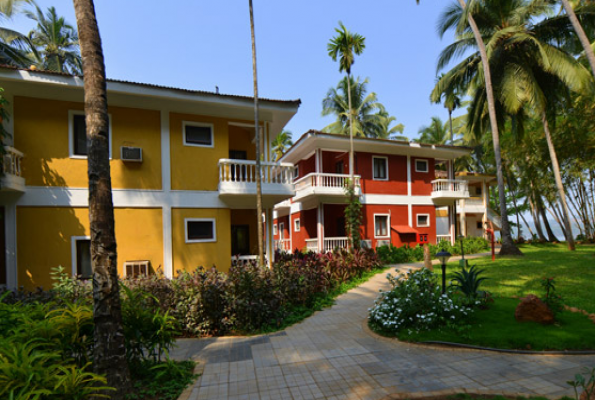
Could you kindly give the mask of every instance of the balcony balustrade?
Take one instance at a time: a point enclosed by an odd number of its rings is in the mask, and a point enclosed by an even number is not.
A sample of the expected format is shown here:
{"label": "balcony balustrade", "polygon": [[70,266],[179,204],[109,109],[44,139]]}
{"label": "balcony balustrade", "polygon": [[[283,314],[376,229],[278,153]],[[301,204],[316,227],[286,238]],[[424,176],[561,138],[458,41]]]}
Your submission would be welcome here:
{"label": "balcony balustrade", "polygon": [[25,192],[25,180],[22,174],[21,164],[24,154],[12,147],[8,146],[4,146],[5,153],[2,159],[2,169],[3,175],[0,181],[0,190],[5,191]]}
{"label": "balcony balustrade", "polygon": [[[349,175],[345,174],[319,173],[310,173],[295,181],[296,199],[297,201],[306,197],[318,195],[333,196],[345,196],[345,189],[348,185],[349,181]],[[360,195],[360,176],[355,174],[354,178],[356,190],[356,194]]]}
{"label": "balcony balustrade", "polygon": [[468,182],[463,180],[441,179],[432,181],[432,190],[431,197],[435,204],[449,204],[453,201],[456,200],[469,198]]}

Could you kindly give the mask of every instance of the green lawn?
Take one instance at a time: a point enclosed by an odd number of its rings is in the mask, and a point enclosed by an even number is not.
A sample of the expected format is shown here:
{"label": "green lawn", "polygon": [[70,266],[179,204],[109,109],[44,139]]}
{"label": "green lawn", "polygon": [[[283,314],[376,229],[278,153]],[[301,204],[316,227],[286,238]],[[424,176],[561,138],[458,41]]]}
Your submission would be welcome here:
{"label": "green lawn", "polygon": [[497,298],[488,310],[478,310],[466,326],[458,326],[455,330],[444,327],[424,332],[408,334],[404,331],[399,334],[400,339],[410,341],[440,341],[471,344],[487,347],[507,349],[538,350],[595,350],[595,327],[592,321],[583,315],[566,311],[559,314],[557,324],[545,326],[532,322],[517,322],[514,317],[514,313],[518,299]]}
{"label": "green lawn", "polygon": [[[595,313],[595,245],[589,245],[578,246],[575,252],[569,252],[564,244],[541,244],[539,245],[524,245],[520,248],[526,256],[520,257],[514,257],[496,258],[495,262],[491,262],[491,257],[469,260],[469,265],[476,265],[481,269],[485,269],[485,275],[491,279],[485,280],[482,289],[490,291],[494,297],[502,297],[523,296],[531,293],[541,297],[543,290],[540,283],[543,277],[555,277],[558,294],[562,295],[566,305]],[[458,261],[447,264],[447,283],[451,277],[451,272],[459,270]],[[435,271],[441,282],[441,269],[435,267]]]}

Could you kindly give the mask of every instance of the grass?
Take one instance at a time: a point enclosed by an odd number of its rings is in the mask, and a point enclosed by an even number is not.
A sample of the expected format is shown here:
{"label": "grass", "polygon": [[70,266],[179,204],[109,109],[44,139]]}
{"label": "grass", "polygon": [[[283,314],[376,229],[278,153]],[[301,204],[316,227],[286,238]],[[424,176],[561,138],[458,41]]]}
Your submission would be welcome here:
{"label": "grass", "polygon": [[[595,276],[595,245],[585,245],[577,246],[576,252],[570,252],[564,244],[539,244],[537,245],[525,245],[519,246],[526,256],[496,258],[495,262],[491,262],[491,257],[486,257],[470,260],[469,265],[476,265],[481,269],[486,269],[483,276],[490,277],[482,285],[481,289],[490,291],[494,297],[520,297],[530,294],[542,295],[541,279],[545,277],[555,277],[557,293],[562,296],[566,305],[584,310],[590,313],[595,313],[595,292],[594,288]],[[458,261],[447,264],[447,283],[452,277],[452,272],[459,270]],[[441,281],[441,269],[435,267],[435,271]]]}
{"label": "grass", "polygon": [[547,326],[532,322],[517,322],[514,317],[514,312],[519,299],[497,298],[488,310],[478,310],[465,326],[447,327],[438,328],[430,331],[409,334],[405,332],[399,333],[399,339],[416,342],[429,341],[443,341],[506,349],[537,350],[595,350],[595,336],[593,332],[595,328],[592,321],[582,314],[565,311],[558,314],[556,324]]}

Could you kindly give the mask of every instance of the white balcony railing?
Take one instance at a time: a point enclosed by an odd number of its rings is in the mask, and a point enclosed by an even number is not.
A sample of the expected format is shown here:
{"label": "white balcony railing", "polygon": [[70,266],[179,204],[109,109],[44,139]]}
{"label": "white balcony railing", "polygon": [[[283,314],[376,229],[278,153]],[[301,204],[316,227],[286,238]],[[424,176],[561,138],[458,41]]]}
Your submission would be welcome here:
{"label": "white balcony railing", "polygon": [[281,239],[279,240],[275,240],[274,243],[275,249],[276,249],[283,252],[291,252],[291,244],[290,239]]}
{"label": "white balcony railing", "polygon": [[314,238],[316,239],[306,239],[306,247],[307,251],[318,252],[318,239]]}
{"label": "white balcony railing", "polygon": [[341,249],[347,249],[348,247],[348,238],[346,237],[331,237],[327,238],[324,238],[324,248],[325,252],[329,252],[334,250],[338,248]]}
{"label": "white balcony railing", "polygon": [[4,172],[2,173],[12,175],[18,177],[22,177],[21,162],[25,154],[9,146],[4,147],[6,153],[4,154],[2,167]]}
{"label": "white balcony railing", "polygon": [[432,190],[431,197],[436,203],[460,199],[465,199],[469,197],[468,182],[463,180],[441,179],[432,181]]}
{"label": "white balcony railing", "polygon": [[[219,178],[221,183],[227,182],[244,183],[256,183],[256,161],[252,160],[219,159]],[[294,168],[293,164],[285,163],[261,162],[261,179],[262,183],[275,184],[292,184],[293,180],[293,172]]]}
{"label": "white balcony railing", "polygon": [[[349,180],[349,175],[345,174],[319,173],[310,173],[295,181],[296,198],[299,199],[311,195],[321,195],[344,196]],[[360,185],[360,176],[355,175],[354,180],[357,195],[359,195]]]}
{"label": "white balcony railing", "polygon": [[437,244],[444,240],[451,242],[451,238],[452,238],[450,234],[446,234],[448,235],[436,235]]}

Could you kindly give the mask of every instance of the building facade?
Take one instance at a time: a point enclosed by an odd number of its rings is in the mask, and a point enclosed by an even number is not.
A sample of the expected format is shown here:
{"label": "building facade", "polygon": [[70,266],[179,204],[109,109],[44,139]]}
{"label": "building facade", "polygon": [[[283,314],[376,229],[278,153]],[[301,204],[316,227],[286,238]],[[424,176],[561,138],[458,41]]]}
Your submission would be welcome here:
{"label": "building facade", "polygon": [[[233,255],[247,256],[257,253],[256,212],[255,128],[252,98],[110,80],[107,84],[110,126],[110,157],[119,271],[121,276],[160,270],[169,278],[179,270],[192,270],[199,266],[228,269]],[[47,288],[51,285],[50,271],[59,265],[76,275],[88,276],[90,272],[87,161],[82,78],[60,74],[3,67],[0,71],[0,82],[11,119],[3,122],[11,136],[7,138],[0,187],[1,247],[0,284],[31,289],[40,286]],[[272,162],[271,143],[297,111],[300,102],[261,99],[260,103],[261,131],[263,139],[263,201],[267,224],[267,250],[272,253],[272,212],[274,204],[294,196],[293,164]]]}

